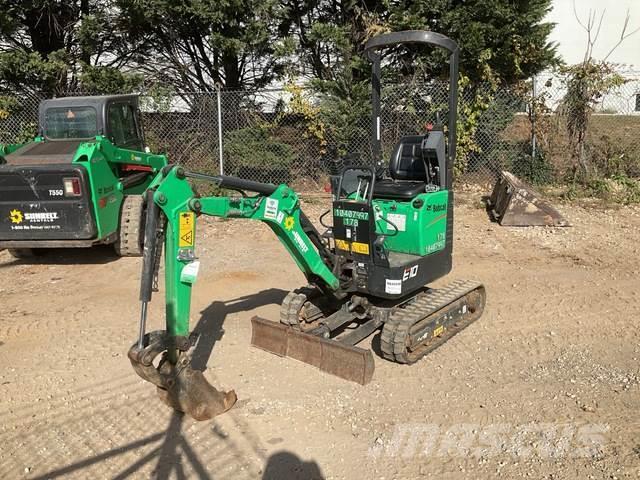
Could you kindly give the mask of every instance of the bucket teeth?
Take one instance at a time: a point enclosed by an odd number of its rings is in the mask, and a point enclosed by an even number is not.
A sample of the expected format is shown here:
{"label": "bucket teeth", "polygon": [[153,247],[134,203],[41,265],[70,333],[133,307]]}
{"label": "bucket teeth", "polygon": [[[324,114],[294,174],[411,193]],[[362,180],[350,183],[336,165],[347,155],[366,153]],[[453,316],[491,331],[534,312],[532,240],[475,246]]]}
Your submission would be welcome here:
{"label": "bucket teeth", "polygon": [[[175,348],[175,341],[162,331],[155,331],[145,335],[145,347],[139,348],[136,343],[129,349],[128,356],[135,371],[142,379],[156,385],[158,395],[163,402],[175,410],[188,414],[197,420],[208,420],[229,410],[235,403],[237,399],[235,391],[222,392],[213,387],[206,379],[201,371],[192,369],[190,365],[190,356],[185,352],[181,352],[175,365],[168,361],[165,352],[170,348]],[[163,355],[159,364],[156,368],[153,362],[159,355]]]}
{"label": "bucket teeth", "polygon": [[[235,404],[237,397],[234,391],[222,392],[213,387],[206,379],[202,371],[192,369],[187,361],[185,365],[173,365],[165,361],[159,368],[160,372],[170,378],[165,388],[158,386],[157,392],[160,399],[166,404],[176,410],[187,414],[200,421],[208,420],[227,411]],[[185,356],[185,360],[189,357]]]}
{"label": "bucket teeth", "polygon": [[289,357],[314,366],[329,374],[364,385],[371,381],[375,367],[373,356],[371,351],[345,344],[335,340],[326,339],[321,337],[300,332],[290,327],[255,316],[252,320],[252,345],[271,353],[284,357]]}

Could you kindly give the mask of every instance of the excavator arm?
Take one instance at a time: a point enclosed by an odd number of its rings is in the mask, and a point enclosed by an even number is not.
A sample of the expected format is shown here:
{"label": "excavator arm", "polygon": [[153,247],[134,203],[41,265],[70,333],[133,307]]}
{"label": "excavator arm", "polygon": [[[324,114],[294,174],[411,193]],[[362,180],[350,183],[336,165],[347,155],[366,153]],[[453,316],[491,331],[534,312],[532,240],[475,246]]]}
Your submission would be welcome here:
{"label": "excavator arm", "polygon": [[[337,291],[341,283],[332,271],[332,255],[318,233],[301,210],[298,195],[286,185],[275,186],[226,176],[210,176],[186,171],[180,167],[166,167],[154,180],[146,192],[147,210],[140,298],[142,304],[138,342],[129,350],[129,357],[135,370],[142,378],[155,384],[161,399],[174,409],[185,412],[200,420],[211,418],[229,409],[236,400],[234,391],[221,393],[208,383],[201,372],[191,369],[188,351],[196,340],[190,334],[189,326],[191,290],[198,273],[199,261],[196,255],[196,219],[202,215],[224,218],[258,220],[269,226],[309,281],[328,293]],[[151,299],[162,244],[164,242],[166,323],[166,331],[146,332],[147,306]],[[195,179],[210,182],[222,189],[236,190],[242,194],[199,197],[189,182]],[[250,197],[246,191],[256,192]],[[160,356],[159,363],[153,361]]]}

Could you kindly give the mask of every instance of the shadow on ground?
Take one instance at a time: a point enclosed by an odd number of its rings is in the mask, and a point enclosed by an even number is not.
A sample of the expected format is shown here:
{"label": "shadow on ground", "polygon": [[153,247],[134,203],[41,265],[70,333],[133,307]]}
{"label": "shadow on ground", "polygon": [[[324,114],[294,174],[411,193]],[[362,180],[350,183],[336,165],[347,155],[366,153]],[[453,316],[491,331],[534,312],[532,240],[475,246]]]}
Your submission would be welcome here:
{"label": "shadow on ground", "polygon": [[[260,470],[248,460],[238,444],[228,435],[220,431],[215,421],[195,423],[178,412],[172,412],[166,429],[105,451],[71,464],[52,470],[33,478],[40,480],[72,476],[93,476],[86,470],[108,461],[111,465],[100,465],[101,471],[109,471],[109,478],[120,479],[142,475],[141,469],[149,470],[152,465],[152,478],[163,480],[171,478],[185,479],[189,477],[203,479],[213,478],[208,466],[225,471],[220,478],[254,478],[260,475]],[[251,310],[264,305],[281,303],[287,292],[279,289],[268,289],[259,293],[224,301],[216,301],[203,310],[194,330],[201,335],[193,353],[193,368],[204,370],[215,344],[223,335],[223,323],[229,314]],[[255,455],[266,463],[263,473],[263,479],[318,479],[323,478],[317,465],[313,462],[304,462],[290,452],[278,452],[267,459],[260,441],[243,419],[232,411],[223,414],[233,422]],[[99,418],[95,414],[86,418],[87,423],[93,422],[98,425],[83,425],[81,436],[92,435],[105,423],[116,429],[144,432],[149,430],[149,416],[153,416],[153,410],[164,408],[159,399],[149,395],[141,401],[125,400],[121,407],[126,413],[110,405],[104,410],[106,418]],[[206,448],[207,458],[203,459],[189,439],[195,436],[199,442],[201,437],[211,448]],[[137,454],[138,459],[129,465],[122,466],[124,454]],[[31,448],[35,450],[39,447],[36,443],[46,441],[34,431]],[[122,392],[107,392],[108,398],[122,396]],[[154,386],[145,384],[145,392],[153,391]],[[189,436],[184,430],[186,419],[188,423]],[[83,420],[75,416],[75,423],[82,424]],[[82,438],[85,442],[92,443],[92,438]],[[136,408],[146,411],[144,416]],[[200,434],[192,435],[197,428]]]}
{"label": "shadow on ground", "polygon": [[322,473],[318,464],[314,461],[305,462],[292,452],[284,451],[279,451],[271,455],[268,459],[263,473],[262,480],[322,480],[325,478]]}
{"label": "shadow on ground", "polygon": [[0,264],[0,269],[20,265],[63,265],[84,264],[88,265],[99,264],[105,264],[113,262],[120,258],[115,252],[112,246],[108,245],[102,245],[86,248],[37,249],[33,255],[23,258],[13,258],[12,256],[8,262]]}

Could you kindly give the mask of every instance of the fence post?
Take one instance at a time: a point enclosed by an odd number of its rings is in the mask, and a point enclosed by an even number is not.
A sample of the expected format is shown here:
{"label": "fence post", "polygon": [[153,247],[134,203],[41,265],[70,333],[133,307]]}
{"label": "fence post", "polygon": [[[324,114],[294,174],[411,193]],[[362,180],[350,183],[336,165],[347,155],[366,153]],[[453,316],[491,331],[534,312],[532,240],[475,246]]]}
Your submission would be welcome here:
{"label": "fence post", "polygon": [[537,152],[536,125],[536,113],[537,89],[537,79],[534,74],[532,82],[532,94],[533,96],[530,108],[531,108],[532,137],[532,159],[535,163],[536,154]]}
{"label": "fence post", "polygon": [[216,84],[217,100],[218,131],[218,137],[219,159],[219,171],[220,175],[224,175],[223,147],[223,129],[222,125],[221,102],[221,88],[220,84]]}

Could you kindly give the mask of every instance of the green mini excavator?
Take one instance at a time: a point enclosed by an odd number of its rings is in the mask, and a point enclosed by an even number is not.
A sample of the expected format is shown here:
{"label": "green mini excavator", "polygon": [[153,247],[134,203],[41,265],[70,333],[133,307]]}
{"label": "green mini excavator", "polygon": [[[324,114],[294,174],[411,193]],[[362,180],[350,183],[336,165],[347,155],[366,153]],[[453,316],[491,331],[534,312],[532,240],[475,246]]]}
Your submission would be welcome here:
{"label": "green mini excavator", "polygon": [[[279,323],[256,317],[252,319],[252,345],[273,353],[301,360],[331,374],[366,385],[373,377],[374,359],[371,350],[358,347],[358,343],[380,329],[380,349],[385,359],[411,365],[481,316],[485,302],[484,286],[474,281],[456,281],[436,290],[425,286],[449,273],[452,265],[453,221],[452,167],[455,159],[458,59],[458,44],[443,35],[421,31],[407,31],[380,35],[369,40],[365,49],[373,65],[373,145],[376,158],[381,162],[380,115],[380,49],[401,44],[432,44],[450,53],[450,90],[448,130],[435,128],[423,135],[401,137],[393,151],[386,176],[376,167],[347,167],[333,184],[332,224],[321,234],[301,210],[298,194],[286,185],[272,185],[223,175],[213,176],[190,172],[178,166],[166,166],[145,192],[147,209],[140,299],[142,303],[139,337],[127,354],[137,374],[156,385],[160,397],[166,404],[199,420],[209,419],[231,408],[237,398],[233,391],[220,392],[208,383],[201,372],[191,367],[190,351],[196,340],[189,327],[190,297],[200,264],[195,252],[196,220],[201,215],[260,221],[269,226],[305,276],[309,285],[289,293],[282,303]],[[146,333],[147,308],[164,243],[165,260],[166,330]],[[210,182],[224,190],[239,193],[219,196],[199,196],[192,187],[193,180]]]}

